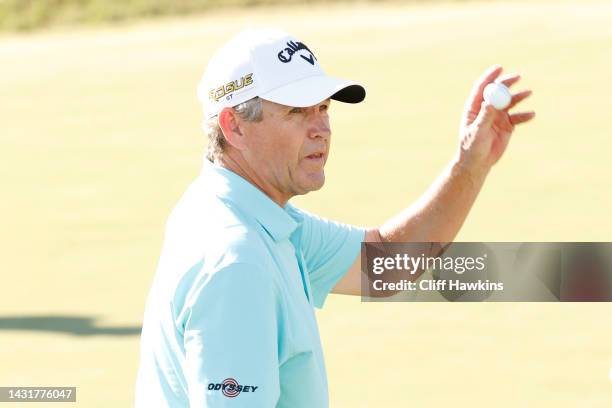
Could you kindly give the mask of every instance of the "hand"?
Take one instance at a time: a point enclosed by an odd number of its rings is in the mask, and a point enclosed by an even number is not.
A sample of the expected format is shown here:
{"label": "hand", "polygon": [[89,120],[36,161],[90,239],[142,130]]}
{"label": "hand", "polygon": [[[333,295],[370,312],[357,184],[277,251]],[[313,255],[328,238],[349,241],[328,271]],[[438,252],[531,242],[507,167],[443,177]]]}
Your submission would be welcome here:
{"label": "hand", "polygon": [[536,112],[530,111],[511,114],[507,111],[532,94],[532,90],[526,90],[513,94],[510,105],[505,110],[498,110],[483,100],[483,91],[487,84],[494,82],[499,82],[509,87],[519,81],[521,75],[510,75],[499,77],[502,71],[502,66],[493,66],[487,70],[475,84],[468,100],[462,117],[460,131],[460,146],[459,159],[464,166],[481,169],[487,171],[500,159],[506,149],[514,129],[515,125],[527,122],[534,118]]}

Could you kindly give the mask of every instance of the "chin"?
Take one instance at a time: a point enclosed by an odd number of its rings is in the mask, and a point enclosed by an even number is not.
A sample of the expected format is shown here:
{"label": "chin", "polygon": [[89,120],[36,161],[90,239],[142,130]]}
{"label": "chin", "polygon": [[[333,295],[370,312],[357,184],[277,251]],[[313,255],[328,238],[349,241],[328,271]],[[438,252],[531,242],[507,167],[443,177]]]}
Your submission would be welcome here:
{"label": "chin", "polygon": [[325,176],[323,172],[319,174],[313,175],[308,176],[306,180],[301,185],[300,191],[300,195],[306,194],[309,192],[316,191],[322,188],[325,182]]}
{"label": "chin", "polygon": [[325,182],[325,177],[324,173],[320,173],[322,174],[316,178],[313,183],[310,191],[316,191],[322,188]]}

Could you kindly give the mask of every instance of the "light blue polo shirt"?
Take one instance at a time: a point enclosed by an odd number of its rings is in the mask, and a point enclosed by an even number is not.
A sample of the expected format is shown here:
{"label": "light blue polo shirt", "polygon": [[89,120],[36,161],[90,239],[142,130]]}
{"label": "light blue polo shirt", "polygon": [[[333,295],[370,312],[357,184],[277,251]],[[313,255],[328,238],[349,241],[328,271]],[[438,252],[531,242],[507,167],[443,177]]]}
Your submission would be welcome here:
{"label": "light blue polo shirt", "polygon": [[137,377],[135,407],[262,407],[320,408],[328,406],[328,384],[314,308],[321,308],[328,294],[358,257],[365,230],[321,218],[288,204],[283,209],[257,188],[239,176],[204,159],[203,171],[186,191],[168,219],[162,253],[146,306],[141,342],[140,366]]}

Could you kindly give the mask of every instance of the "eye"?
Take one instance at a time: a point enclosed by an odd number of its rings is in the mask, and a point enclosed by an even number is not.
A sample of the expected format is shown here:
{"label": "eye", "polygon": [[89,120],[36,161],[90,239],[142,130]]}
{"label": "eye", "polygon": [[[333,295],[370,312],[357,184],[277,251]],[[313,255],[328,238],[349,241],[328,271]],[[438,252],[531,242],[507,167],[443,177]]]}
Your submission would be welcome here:
{"label": "eye", "polygon": [[320,105],[320,109],[319,107],[320,112],[327,112],[329,108],[329,105],[327,104],[324,104]]}
{"label": "eye", "polygon": [[303,108],[299,107],[295,107],[291,109],[289,113],[301,113],[305,110]]}

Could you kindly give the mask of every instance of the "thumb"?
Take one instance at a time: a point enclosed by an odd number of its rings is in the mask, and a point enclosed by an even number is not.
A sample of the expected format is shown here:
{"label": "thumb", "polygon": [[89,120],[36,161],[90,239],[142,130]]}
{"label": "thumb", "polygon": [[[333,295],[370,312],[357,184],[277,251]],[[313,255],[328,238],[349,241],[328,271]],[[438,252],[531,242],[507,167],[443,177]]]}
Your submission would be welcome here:
{"label": "thumb", "polygon": [[490,104],[485,101],[483,101],[478,115],[475,120],[475,124],[479,127],[484,127],[491,126],[495,118],[496,113],[496,109]]}

